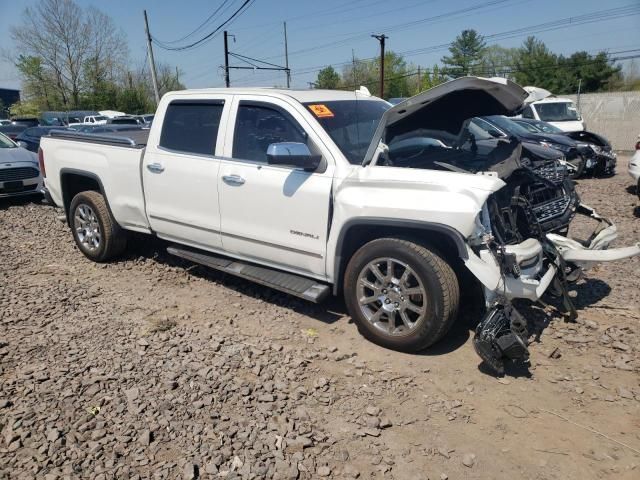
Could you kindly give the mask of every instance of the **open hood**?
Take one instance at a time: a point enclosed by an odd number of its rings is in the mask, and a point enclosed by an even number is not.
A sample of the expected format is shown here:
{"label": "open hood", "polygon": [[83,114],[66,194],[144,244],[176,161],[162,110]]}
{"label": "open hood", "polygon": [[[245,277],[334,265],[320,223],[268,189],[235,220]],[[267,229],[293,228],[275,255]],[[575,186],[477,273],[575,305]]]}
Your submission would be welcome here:
{"label": "open hood", "polygon": [[524,89],[528,94],[528,96],[525,100],[525,104],[532,103],[553,96],[552,93],[545,89],[537,87],[531,86],[525,86]]}
{"label": "open hood", "polygon": [[464,122],[468,119],[476,116],[499,115],[513,116],[522,109],[524,100],[529,95],[522,87],[504,78],[461,77],[437,86],[408,99],[387,110],[381,119],[363,162],[363,166],[371,162],[381,141],[387,143],[396,136],[416,129],[439,130],[458,136]]}

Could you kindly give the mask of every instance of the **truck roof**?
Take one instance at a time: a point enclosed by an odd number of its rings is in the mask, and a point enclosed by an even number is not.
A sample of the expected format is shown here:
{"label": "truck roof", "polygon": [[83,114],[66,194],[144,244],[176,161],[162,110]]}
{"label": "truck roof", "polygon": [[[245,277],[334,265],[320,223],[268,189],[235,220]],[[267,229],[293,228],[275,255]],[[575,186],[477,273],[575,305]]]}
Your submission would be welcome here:
{"label": "truck roof", "polygon": [[259,95],[269,94],[290,97],[302,103],[321,101],[329,101],[352,100],[356,98],[363,100],[369,99],[376,100],[380,99],[359,90],[355,91],[332,90],[318,89],[285,89],[264,87],[242,88],[214,88],[196,89],[168,92],[167,96],[200,95],[223,94],[255,94]]}

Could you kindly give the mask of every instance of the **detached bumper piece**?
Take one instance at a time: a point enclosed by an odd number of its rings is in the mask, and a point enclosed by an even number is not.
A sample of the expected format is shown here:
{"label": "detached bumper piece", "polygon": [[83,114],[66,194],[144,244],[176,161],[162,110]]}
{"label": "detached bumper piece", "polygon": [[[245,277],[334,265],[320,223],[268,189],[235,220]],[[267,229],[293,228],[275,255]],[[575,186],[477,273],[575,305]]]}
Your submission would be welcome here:
{"label": "detached bumper piece", "polygon": [[476,328],[473,344],[476,352],[493,372],[500,376],[505,374],[505,361],[524,362],[528,361],[529,355],[527,344],[528,333],[526,328],[527,324],[525,320],[511,304],[497,304],[490,309]]}

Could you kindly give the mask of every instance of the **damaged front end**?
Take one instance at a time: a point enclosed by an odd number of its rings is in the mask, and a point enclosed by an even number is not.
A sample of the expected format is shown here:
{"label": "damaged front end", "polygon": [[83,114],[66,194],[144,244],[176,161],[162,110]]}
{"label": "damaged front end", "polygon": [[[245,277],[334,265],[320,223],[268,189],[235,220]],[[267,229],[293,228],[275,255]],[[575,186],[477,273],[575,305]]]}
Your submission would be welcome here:
{"label": "damaged front end", "polygon": [[[524,360],[528,359],[526,323],[511,302],[520,298],[537,302],[546,291],[560,298],[565,309],[567,321],[574,321],[578,315],[568,292],[568,286],[581,278],[584,271],[597,263],[624,259],[640,254],[640,243],[626,248],[609,248],[617,236],[616,227],[607,219],[597,214],[592,208],[582,204],[571,182],[561,176],[555,177],[547,171],[538,171],[534,168],[522,167],[511,172],[504,188],[490,196],[478,218],[476,234],[470,238],[469,255],[466,265],[484,286],[487,313],[477,327],[474,340],[474,347],[481,358],[498,374],[504,374],[504,360]],[[598,226],[586,241],[568,238],[568,228],[575,215],[582,215],[598,221]]]}

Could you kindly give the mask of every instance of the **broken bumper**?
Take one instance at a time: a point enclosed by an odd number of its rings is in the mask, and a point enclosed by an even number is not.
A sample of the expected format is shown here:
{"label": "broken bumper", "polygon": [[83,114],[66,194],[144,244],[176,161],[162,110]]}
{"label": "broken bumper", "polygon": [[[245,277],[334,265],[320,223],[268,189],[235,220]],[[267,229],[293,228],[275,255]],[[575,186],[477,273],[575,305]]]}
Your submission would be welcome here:
{"label": "broken bumper", "polygon": [[622,248],[608,248],[617,237],[617,229],[609,220],[597,214],[591,207],[580,205],[576,212],[599,221],[599,224],[587,242],[579,242],[561,235],[548,233],[545,238],[552,244],[560,258],[550,261],[543,251],[543,246],[540,241],[530,238],[516,245],[508,245],[497,255],[488,248],[480,249],[477,253],[467,246],[468,257],[465,261],[465,265],[484,286],[487,302],[492,302],[499,298],[508,300],[522,298],[534,301],[540,298],[553,282],[559,271],[566,266],[575,269],[585,270],[598,263],[620,260],[640,255],[640,243]]}

